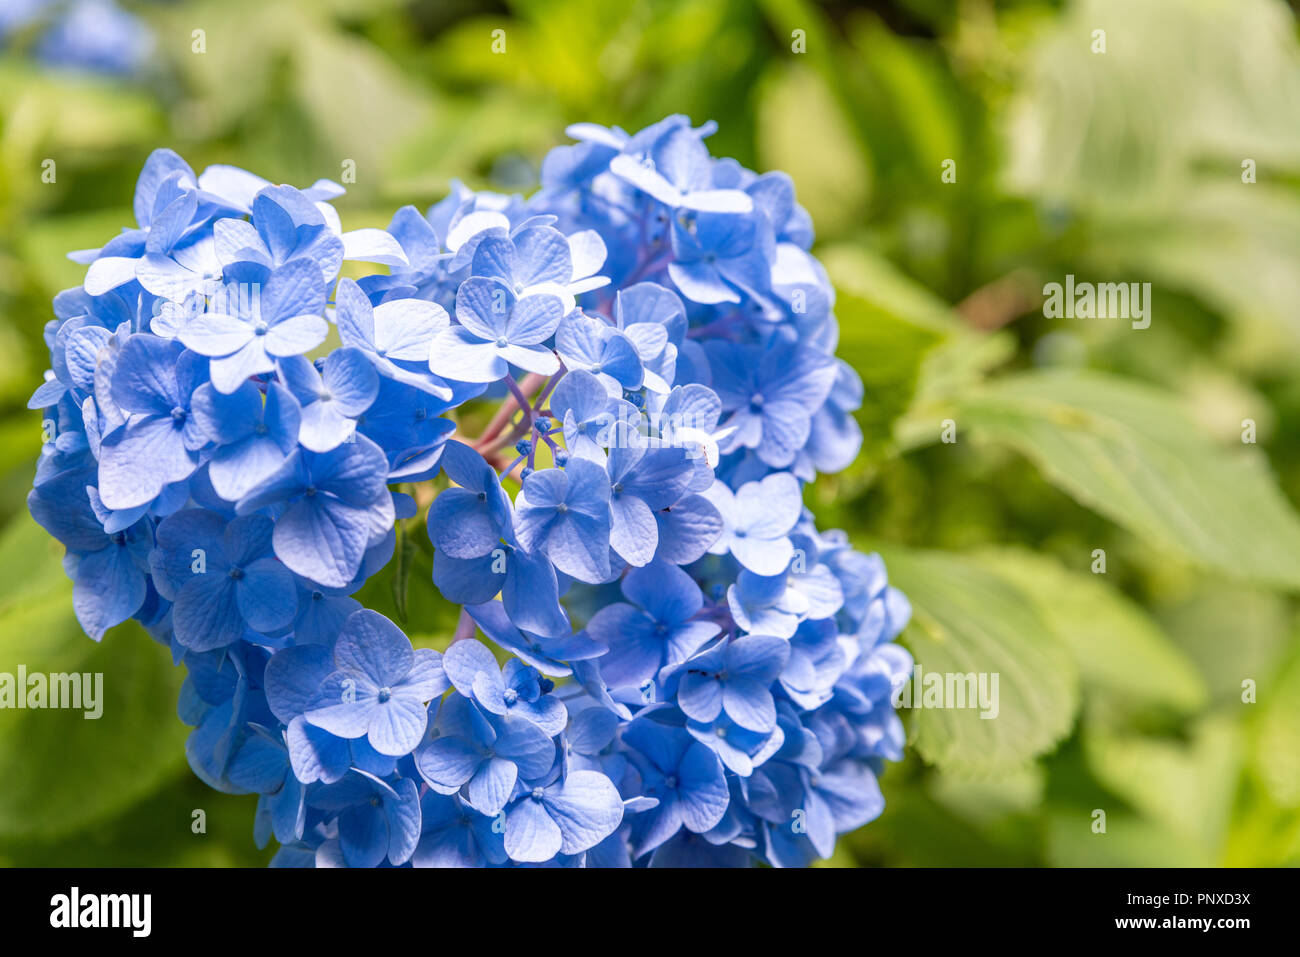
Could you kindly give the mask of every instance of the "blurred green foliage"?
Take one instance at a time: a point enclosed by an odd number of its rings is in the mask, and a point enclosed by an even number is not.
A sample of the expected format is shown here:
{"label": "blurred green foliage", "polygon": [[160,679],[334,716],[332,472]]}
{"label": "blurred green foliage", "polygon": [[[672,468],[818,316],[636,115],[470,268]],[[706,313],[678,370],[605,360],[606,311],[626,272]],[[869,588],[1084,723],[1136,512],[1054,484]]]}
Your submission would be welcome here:
{"label": "blurred green foliage", "polygon": [[[843,840],[831,865],[1300,865],[1300,518],[1300,49],[1293,12],[1278,0],[885,1],[860,5],[782,0],[513,0],[206,0],[126,4],[156,31],[157,51],[145,75],[130,82],[51,72],[17,54],[0,55],[0,519],[0,671],[104,671],[108,703],[99,722],[74,713],[0,711],[0,864],[263,864],[271,853],[252,847],[253,799],[212,793],[187,771],[169,656],[132,625],[94,645],[77,630],[57,548],[25,515],[41,423],[23,407],[46,362],[41,335],[52,295],[82,278],[65,251],[100,245],[128,221],[134,175],[152,147],[173,146],[196,167],[228,161],[300,186],[355,162],[358,177],[338,206],[348,226],[383,225],[396,205],[438,200],[452,178],[507,191],[532,189],[541,155],[578,119],[637,128],[675,111],[719,122],[713,152],[790,173],[819,230],[818,250],[839,288],[840,350],[866,382],[863,457],[808,493],[823,523],[847,528],[861,547],[879,549],[916,609],[904,639],[925,669],[1000,673],[1001,715],[923,710],[908,713],[909,758],[885,773],[883,818]],[[1081,281],[1151,282],[1152,326],[1136,331],[1120,319],[1046,319],[1041,288],[1069,274]],[[404,606],[417,641],[438,641],[455,619],[427,583],[429,558],[417,528],[404,557],[413,569],[409,593],[395,589],[390,569],[366,587],[365,603],[393,615]],[[56,161],[56,182],[42,182],[43,160]],[[1106,834],[1093,833],[1094,810],[1106,811]],[[1254,422],[1258,443],[1243,443],[1244,419]],[[194,809],[206,811],[206,833],[192,829]],[[496,29],[505,30],[505,53],[491,53]],[[958,441],[939,440],[950,419]]]}

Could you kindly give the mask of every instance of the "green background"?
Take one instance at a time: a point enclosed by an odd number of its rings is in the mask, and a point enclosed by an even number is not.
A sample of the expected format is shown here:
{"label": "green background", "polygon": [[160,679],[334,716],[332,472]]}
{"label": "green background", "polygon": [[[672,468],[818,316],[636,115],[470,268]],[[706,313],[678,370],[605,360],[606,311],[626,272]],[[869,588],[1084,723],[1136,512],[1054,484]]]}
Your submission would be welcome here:
{"label": "green background", "polygon": [[[472,186],[531,192],[541,156],[579,119],[635,129],[675,111],[720,124],[710,147],[753,168],[788,170],[818,229],[818,249],[839,290],[840,350],[866,382],[861,460],[808,491],[822,525],[847,528],[860,547],[879,549],[916,610],[903,639],[927,671],[998,671],[1002,713],[911,711],[907,759],[884,774],[884,816],[841,841],[832,865],[1271,865],[1300,863],[1300,518],[1300,46],[1293,11],[1274,0],[1090,0],[1072,3],[905,0],[867,4],[698,0],[427,2],[423,0],[216,0],[125,4],[154,29],[158,45],[144,75],[130,82],[47,71],[16,49],[0,55],[0,622],[0,671],[104,671],[107,702],[99,722],[72,712],[0,711],[0,862],[10,864],[263,864],[271,855],[252,846],[253,798],[215,794],[188,772],[175,702],[181,674],[136,626],[118,627],[97,646],[78,631],[57,546],[28,519],[24,504],[40,440],[40,416],[24,407],[47,362],[41,336],[53,294],[84,275],[63,253],[100,245],[130,221],[133,180],[151,148],[171,145],[196,168],[225,161],[301,187],[355,163],[356,181],[337,205],[347,228],[385,224],[397,205],[437,201],[455,176]],[[1042,286],[1065,279],[1152,283],[1151,328],[1135,331],[1122,319],[1045,319]],[[417,560],[409,629],[438,638],[429,582]],[[56,182],[41,182],[43,160],[56,160]],[[206,812],[206,833],[191,830],[195,809]],[[505,30],[505,53],[491,52],[495,29]],[[957,441],[939,441],[949,419]]]}

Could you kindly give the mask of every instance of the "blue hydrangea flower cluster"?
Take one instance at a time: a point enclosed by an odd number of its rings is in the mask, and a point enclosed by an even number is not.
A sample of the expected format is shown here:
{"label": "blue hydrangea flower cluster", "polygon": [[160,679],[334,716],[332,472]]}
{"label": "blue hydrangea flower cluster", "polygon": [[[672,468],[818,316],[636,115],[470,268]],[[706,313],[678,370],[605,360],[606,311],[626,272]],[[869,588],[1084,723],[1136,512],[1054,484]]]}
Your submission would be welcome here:
{"label": "blue hydrangea flower cluster", "polygon": [[[278,839],[277,865],[558,866],[804,865],[832,854],[836,835],[870,822],[884,807],[876,775],[904,746],[890,692],[911,672],[911,657],[893,641],[911,613],[878,557],[854,552],[843,533],[820,531],[802,501],[803,484],[850,463],[862,442],[852,415],[864,396],[855,372],[835,357],[834,290],[809,250],[813,230],[788,178],[709,156],[704,128],[676,115],[636,134],[584,124],[544,160],[541,190],[528,200],[455,188],[425,215],[405,206],[385,229],[343,231],[330,201],[343,191],[328,180],[299,191],[223,165],[196,174],[177,154],[160,149],[147,160],[133,200],[137,226],[74,259],[89,266],[82,286],[58,294],[46,333],[52,366],[29,403],[47,422],[30,512],[66,548],[77,616],[93,639],[127,618],[137,618],[189,671],[179,706],[193,771],[219,791],[258,794],[255,840]],[[394,556],[396,522],[424,513],[433,554],[433,585],[462,615],[446,652],[415,647],[394,623],[350,597]],[[338,277],[345,259],[387,267],[357,280]],[[456,422],[489,418],[480,436],[461,435]]]}
{"label": "blue hydrangea flower cluster", "polygon": [[29,44],[34,55],[39,61],[51,67],[117,76],[129,76],[139,73],[147,64],[156,44],[152,31],[140,18],[124,10],[113,0],[5,0],[0,5],[0,49]]}

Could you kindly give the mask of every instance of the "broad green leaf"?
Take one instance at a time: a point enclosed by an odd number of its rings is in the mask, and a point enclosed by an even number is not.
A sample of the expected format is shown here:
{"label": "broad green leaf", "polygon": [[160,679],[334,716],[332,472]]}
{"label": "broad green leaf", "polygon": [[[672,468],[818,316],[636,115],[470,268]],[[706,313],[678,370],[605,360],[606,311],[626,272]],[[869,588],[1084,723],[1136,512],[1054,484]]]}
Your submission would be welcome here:
{"label": "broad green leaf", "polygon": [[159,790],[110,819],[100,820],[78,831],[52,839],[20,834],[0,840],[0,866],[13,867],[165,867],[264,867],[279,846],[274,842],[259,851],[252,838],[256,805],[256,796],[226,794],[212,790],[186,767],[182,768]]}
{"label": "broad green leaf", "polygon": [[[374,189],[383,173],[390,169],[392,153],[409,139],[412,130],[421,128],[432,111],[429,97],[421,94],[389,59],[367,42],[344,33],[324,28],[317,30],[299,29],[294,46],[296,54],[295,94],[306,109],[316,133],[341,164],[351,159],[355,164],[355,182]],[[331,178],[338,179],[341,174],[330,171]]]}
{"label": "broad green leaf", "polygon": [[[1300,133],[1295,124],[1295,106],[1300,93],[1300,53],[1293,16],[1284,5],[1266,0],[1145,0],[1081,0],[1051,22],[1020,59],[1023,77],[1007,109],[1008,179],[1010,186],[1117,214],[1136,210],[1144,214],[1175,208],[1180,200],[1205,183],[1207,159],[1230,159],[1236,168],[1244,156],[1296,170]],[[1105,27],[1105,53],[1094,52],[1094,30]],[[1187,51],[1196,50],[1194,65],[1188,63]]]}
{"label": "broad green leaf", "polygon": [[[857,368],[865,381],[880,379],[879,391],[869,395],[869,402],[884,403],[885,415],[866,410],[858,416],[871,437],[870,419],[883,419],[892,427],[892,438],[904,449],[929,444],[938,434],[942,416],[934,400],[980,381],[988,370],[1006,361],[1014,353],[1014,340],[1005,332],[992,335],[980,333],[965,325],[949,305],[885,260],[859,245],[841,243],[817,250],[837,290],[836,312],[840,320],[839,354]],[[906,379],[889,379],[891,371],[906,366],[910,369]],[[899,416],[900,408],[909,410],[907,416]]]}
{"label": "broad green leaf", "polygon": [[1255,746],[1254,765],[1257,776],[1261,779],[1274,801],[1283,807],[1300,808],[1300,654],[1296,654],[1275,680],[1261,684],[1257,691],[1258,706],[1262,709]]}
{"label": "broad green leaf", "polygon": [[1161,705],[1185,711],[1200,708],[1207,699],[1206,687],[1192,662],[1175,646],[1143,609],[1105,582],[1104,576],[1068,571],[1055,559],[1023,549],[987,549],[976,553],[979,563],[1018,585],[1033,601],[1050,628],[1063,639],[1076,658],[1085,691],[1102,691],[1128,705],[1135,703]]}
{"label": "broad green leaf", "polygon": [[1029,866],[1036,864],[1034,822],[1027,818],[1021,828],[1007,818],[999,820],[974,820],[929,795],[919,781],[900,780],[890,769],[881,782],[887,805],[881,817],[855,832],[841,838],[840,845],[848,848],[861,866],[980,867]]}
{"label": "broad green leaf", "polygon": [[[1013,62],[1021,74],[1005,111],[1006,187],[1082,219],[1077,234],[1083,244],[1068,257],[1079,270],[1089,267],[1171,286],[1191,293],[1232,318],[1269,322],[1290,334],[1292,350],[1300,329],[1295,304],[1300,295],[1300,275],[1293,266],[1300,252],[1300,198],[1294,189],[1300,146],[1296,107],[1300,99],[1300,51],[1293,13],[1274,0],[1081,0],[1066,7]],[[1094,30],[1105,28],[1105,53],[1093,52]],[[1289,359],[1290,351],[1274,351],[1273,359]]]}
{"label": "broad green leaf", "polygon": [[1154,610],[1165,631],[1196,665],[1214,704],[1239,705],[1245,679],[1254,680],[1259,688],[1273,685],[1279,666],[1285,659],[1288,639],[1292,632],[1293,610],[1287,597],[1276,592],[1221,579],[1210,574],[1194,574],[1177,583],[1177,595],[1162,595]]}
{"label": "broad green leaf", "polygon": [[[841,335],[836,353],[856,369],[864,382],[866,393],[863,409],[857,415],[863,428],[868,456],[879,444],[889,444],[901,414],[930,388],[927,384],[933,366],[945,364],[939,355],[967,336],[947,305],[885,260],[859,245],[837,244],[816,250],[837,289],[836,310]],[[969,356],[970,348],[960,350]]]}
{"label": "broad green leaf", "polygon": [[960,320],[947,304],[922,285],[901,272],[889,261],[860,245],[839,242],[816,250],[834,284],[841,295],[848,292],[868,301],[884,312],[911,323],[944,334],[958,333],[963,328]]}
{"label": "broad green leaf", "polygon": [[[134,222],[134,217],[128,204],[117,208],[90,213],[43,218],[18,238],[20,252],[31,276],[52,296],[63,289],[82,284],[88,267],[68,260],[66,255],[69,251],[100,247]],[[41,315],[27,319],[39,329],[46,320],[54,318],[52,307],[47,302]],[[47,359],[41,355],[37,361]]]}
{"label": "broad green leaf", "polygon": [[1046,824],[1046,846],[1048,862],[1055,867],[1210,867],[1218,862],[1212,854],[1164,827],[1160,823],[1114,808],[1107,810],[1104,833],[1094,831],[1093,809],[1077,808],[1050,811]]}
{"label": "broad green leaf", "polygon": [[[394,150],[386,167],[391,173],[381,185],[384,194],[401,203],[422,195],[438,199],[447,193],[450,180],[459,178],[475,186],[481,185],[479,170],[486,171],[498,157],[525,154],[539,159],[550,148],[567,141],[560,132],[563,122],[550,107],[539,107],[535,98],[505,87],[469,100],[439,102],[422,127],[413,127],[410,136]],[[391,211],[377,224],[386,227]]]}
{"label": "broad green leaf", "polygon": [[877,457],[882,448],[892,444],[894,424],[911,404],[925,357],[941,339],[938,333],[893,314],[879,304],[850,292],[842,292],[837,296],[836,313],[840,323],[840,340],[836,355],[855,369],[863,381],[864,399],[856,417],[864,432],[864,457]]}
{"label": "broad green leaf", "polygon": [[864,215],[871,188],[871,168],[839,104],[819,73],[795,60],[792,64],[772,63],[760,87],[756,135],[760,164],[763,169],[780,169],[792,176],[800,203],[809,211],[820,236],[834,236],[858,226]]}
{"label": "broad green leaf", "polygon": [[[13,607],[50,600],[50,594],[70,587],[62,569],[63,547],[32,519],[25,511],[8,524],[0,535],[0,624]],[[12,647],[12,643],[40,636],[22,636],[15,632],[0,629],[0,647]]]}
{"label": "broad green leaf", "polygon": [[1035,763],[1001,773],[995,778],[974,781],[959,775],[949,775],[939,771],[930,776],[928,782],[930,795],[956,813],[973,822],[995,822],[1009,815],[1033,813],[1043,799],[1046,776],[1041,766]]}
{"label": "broad green leaf", "polygon": [[20,664],[30,674],[82,673],[102,676],[102,716],[89,720],[82,709],[1,709],[0,719],[0,837],[46,838],[72,832],[118,813],[158,789],[185,765],[183,746],[188,730],[176,717],[176,700],[181,678],[166,649],[156,644],[134,622],[114,629],[98,645],[83,633],[72,612],[71,585],[63,576],[58,557],[44,531],[23,514],[11,524],[0,541],[0,569],[5,573],[0,601],[0,672],[17,676]]}
{"label": "broad green leaf", "polygon": [[1218,713],[1202,719],[1191,730],[1187,740],[1148,737],[1129,731],[1114,731],[1089,725],[1083,738],[1089,765],[1100,782],[1148,819],[1159,824],[1180,838],[1193,843],[1198,850],[1216,856],[1221,855],[1228,833],[1242,765],[1241,730],[1232,713]]}
{"label": "broad green leaf", "polygon": [[[941,768],[974,777],[991,777],[1008,770],[1021,768],[1031,759],[1053,747],[1070,730],[1078,703],[1078,671],[1068,647],[1050,628],[1033,601],[1016,585],[983,567],[978,560],[941,553],[890,548],[882,550],[892,583],[906,594],[914,609],[913,621],[902,638],[924,672],[947,674],[981,673],[998,676],[997,717],[983,718],[979,708],[951,709],[912,708],[909,734],[922,757]],[[920,689],[912,688],[914,706]]]}
{"label": "broad green leaf", "polygon": [[1185,415],[1176,401],[1166,394],[1110,376],[1082,371],[1017,374],[955,398],[955,420],[979,440],[1009,446],[1034,461],[1046,478],[1084,504],[1167,551],[1229,576],[1300,589],[1300,519],[1276,486],[1263,457],[1255,449],[1225,449],[1211,442]]}
{"label": "broad green leaf", "polygon": [[[14,167],[8,171],[21,182],[6,184],[5,190],[41,191],[62,183],[64,157],[79,161],[78,153],[91,156],[98,152],[122,148],[157,135],[161,124],[159,106],[143,92],[124,83],[117,83],[83,74],[43,70],[21,60],[7,58],[0,61],[0,101],[3,105],[4,139],[0,146],[0,161]],[[40,161],[47,157],[56,158],[56,178],[52,184],[42,182]]]}

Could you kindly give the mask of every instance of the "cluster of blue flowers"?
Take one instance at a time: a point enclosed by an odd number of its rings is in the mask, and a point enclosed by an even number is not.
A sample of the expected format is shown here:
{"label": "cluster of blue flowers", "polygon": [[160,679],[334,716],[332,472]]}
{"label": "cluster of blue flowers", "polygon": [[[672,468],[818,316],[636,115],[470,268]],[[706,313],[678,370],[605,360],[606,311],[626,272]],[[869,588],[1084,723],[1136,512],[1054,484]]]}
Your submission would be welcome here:
{"label": "cluster of blue flowers", "polygon": [[26,45],[23,41],[30,41],[31,51],[41,63],[54,67],[117,76],[129,76],[143,70],[155,46],[155,37],[147,25],[136,16],[123,10],[112,0],[4,0],[0,5],[0,49]]}
{"label": "cluster of blue flowers", "polygon": [[[851,414],[863,398],[858,376],[834,355],[833,289],[809,249],[813,232],[785,174],[757,174],[707,153],[705,128],[676,115],[636,134],[582,124],[544,161],[542,189],[529,200],[455,188],[426,214],[403,207],[386,228],[343,232],[330,201],[343,191],[328,180],[299,191],[223,165],[195,174],[177,154],[160,149],[147,160],[133,202],[138,226],[73,259],[89,265],[83,286],[58,294],[46,333],[52,367],[29,405],[44,412],[46,439],[28,506],[66,550],[77,616],[91,637],[135,617],[189,670],[179,707],[193,770],[215,789],[259,795],[255,832],[260,847],[275,835],[278,865],[803,865],[832,853],[836,836],[871,821],[884,807],[876,775],[904,744],[890,692],[911,672],[911,657],[893,641],[911,612],[878,558],[853,551],[842,533],[820,531],[802,501],[802,484],[849,464],[862,442]],[[433,585],[463,612],[446,652],[414,647],[397,625],[350,597],[395,554],[395,523],[424,511],[433,552]],[[481,436],[455,435],[457,409],[497,405]],[[344,259],[388,267],[356,281],[338,276]]]}

